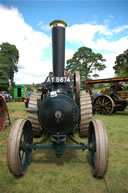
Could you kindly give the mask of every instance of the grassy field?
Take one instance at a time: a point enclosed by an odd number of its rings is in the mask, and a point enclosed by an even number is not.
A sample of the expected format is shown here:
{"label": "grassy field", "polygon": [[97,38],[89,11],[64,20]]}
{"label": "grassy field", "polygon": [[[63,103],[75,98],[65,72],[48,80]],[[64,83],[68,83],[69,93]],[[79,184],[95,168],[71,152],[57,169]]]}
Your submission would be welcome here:
{"label": "grassy field", "polygon": [[[85,152],[79,151],[66,151],[63,157],[57,159],[52,151],[45,151],[43,152],[39,150],[33,151],[33,162],[32,162],[24,176],[19,178],[14,177],[8,170],[6,157],[8,136],[10,130],[10,126],[6,126],[6,129],[0,133],[0,193],[128,193],[128,109],[126,111],[109,116],[102,116],[96,115],[92,118],[97,119],[102,119],[106,126],[108,132],[109,140],[109,164],[108,171],[104,179],[97,179],[92,177],[89,165],[87,159],[88,154],[86,150]],[[22,118],[27,118],[27,114],[24,108],[24,104],[22,103],[9,103],[8,106],[12,123],[17,119]],[[87,143],[87,139],[79,139],[79,140]],[[76,134],[76,138],[78,139],[78,134]]]}

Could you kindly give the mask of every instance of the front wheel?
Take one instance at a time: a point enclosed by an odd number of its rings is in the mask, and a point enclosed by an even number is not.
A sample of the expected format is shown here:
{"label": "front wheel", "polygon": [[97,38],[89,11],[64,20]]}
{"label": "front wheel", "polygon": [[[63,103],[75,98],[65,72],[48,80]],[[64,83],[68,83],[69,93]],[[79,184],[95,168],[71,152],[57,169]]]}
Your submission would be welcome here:
{"label": "front wheel", "polygon": [[89,127],[88,140],[88,161],[92,171],[92,175],[96,177],[102,177],[106,174],[108,165],[109,149],[108,145],[108,141],[107,132],[104,124],[103,121],[99,120],[92,120],[90,123]]}
{"label": "front wheel", "polygon": [[32,133],[32,129],[31,122],[27,120],[19,119],[21,120],[16,120],[13,125],[10,132],[8,140],[7,157],[7,161],[9,170],[12,174],[16,176],[20,176],[24,174],[28,166],[31,162],[32,158],[32,151],[31,149],[23,148],[23,144],[32,144],[33,140]]}

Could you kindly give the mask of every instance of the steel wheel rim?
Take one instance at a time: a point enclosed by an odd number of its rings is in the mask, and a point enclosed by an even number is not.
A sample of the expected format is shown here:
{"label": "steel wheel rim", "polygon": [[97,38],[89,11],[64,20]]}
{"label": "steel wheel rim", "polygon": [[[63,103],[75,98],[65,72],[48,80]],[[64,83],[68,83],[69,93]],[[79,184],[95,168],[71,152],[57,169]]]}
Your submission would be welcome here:
{"label": "steel wheel rim", "polygon": [[[92,122],[91,120],[89,127],[88,144],[89,149],[88,154],[88,161],[91,167],[92,171],[92,175],[96,177],[102,177],[106,174],[108,165],[109,150],[108,143],[108,139],[105,126],[104,125],[103,121],[99,120],[93,120]],[[93,149],[91,143],[94,142],[94,144]],[[94,138],[93,136],[94,134]]]}
{"label": "steel wheel rim", "polygon": [[32,144],[33,141],[32,132],[31,122],[28,119],[27,121],[22,119],[18,120],[16,120],[11,129],[8,140],[7,158],[8,167],[11,173],[16,176],[20,176],[24,174],[28,166],[31,162],[32,158],[32,150],[30,149],[25,149],[23,145],[23,143],[30,144]]}
{"label": "steel wheel rim", "polygon": [[94,103],[95,109],[95,110],[98,114],[107,115],[112,114],[112,113],[114,109],[114,103],[112,99],[108,96],[104,95],[100,95],[102,96],[97,97]]}

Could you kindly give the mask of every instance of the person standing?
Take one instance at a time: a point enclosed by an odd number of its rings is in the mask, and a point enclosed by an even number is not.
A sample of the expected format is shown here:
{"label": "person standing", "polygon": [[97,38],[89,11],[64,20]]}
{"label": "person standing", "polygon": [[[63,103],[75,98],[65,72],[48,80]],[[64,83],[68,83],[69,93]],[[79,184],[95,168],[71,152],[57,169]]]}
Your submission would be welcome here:
{"label": "person standing", "polygon": [[25,108],[28,108],[29,98],[29,96],[27,92],[24,94],[24,98]]}

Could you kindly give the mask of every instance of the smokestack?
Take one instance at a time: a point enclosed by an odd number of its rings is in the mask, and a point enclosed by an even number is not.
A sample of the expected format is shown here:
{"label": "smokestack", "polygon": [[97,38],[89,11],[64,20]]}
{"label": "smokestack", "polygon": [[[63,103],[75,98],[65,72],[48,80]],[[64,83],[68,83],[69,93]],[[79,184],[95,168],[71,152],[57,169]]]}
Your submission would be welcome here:
{"label": "smokestack", "polygon": [[52,22],[51,21],[50,25],[52,29],[52,48],[53,66],[53,70],[54,76],[56,76],[60,77],[64,76],[65,59],[65,28],[67,25],[64,21],[58,20],[56,20]]}

